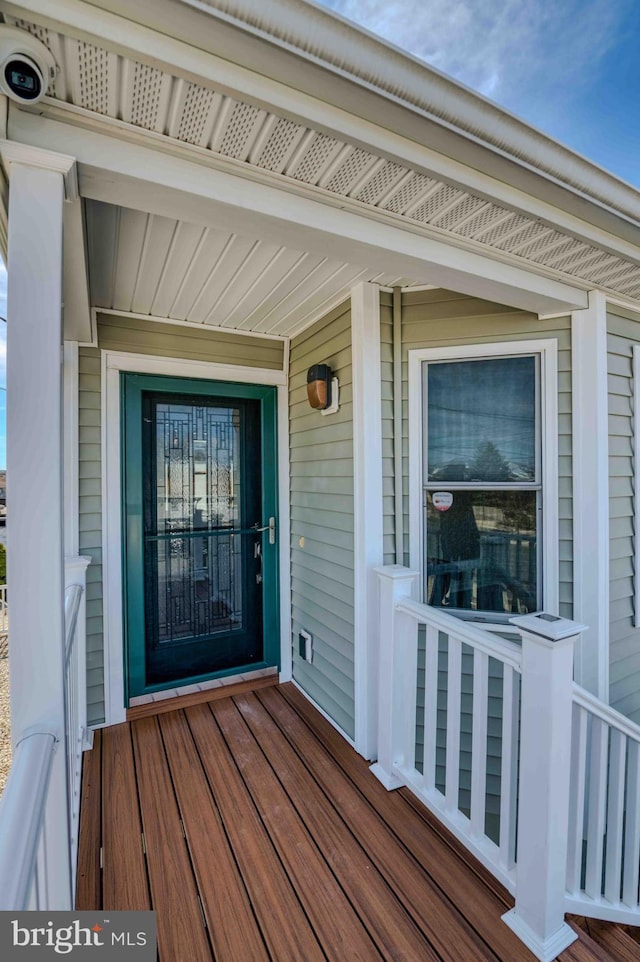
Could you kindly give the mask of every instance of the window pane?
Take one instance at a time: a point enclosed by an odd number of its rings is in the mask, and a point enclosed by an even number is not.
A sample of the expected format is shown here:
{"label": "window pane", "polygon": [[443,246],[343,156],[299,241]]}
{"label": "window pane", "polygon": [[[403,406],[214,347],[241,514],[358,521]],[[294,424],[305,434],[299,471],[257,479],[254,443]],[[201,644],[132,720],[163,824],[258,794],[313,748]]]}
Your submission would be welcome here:
{"label": "window pane", "polygon": [[427,601],[429,605],[492,612],[527,613],[538,609],[537,586],[536,491],[496,491],[458,490],[453,492],[427,492]]}
{"label": "window pane", "polygon": [[427,461],[424,474],[430,481],[527,482],[535,480],[535,406],[536,361],[534,357],[510,357],[456,362],[433,363],[427,364]]}

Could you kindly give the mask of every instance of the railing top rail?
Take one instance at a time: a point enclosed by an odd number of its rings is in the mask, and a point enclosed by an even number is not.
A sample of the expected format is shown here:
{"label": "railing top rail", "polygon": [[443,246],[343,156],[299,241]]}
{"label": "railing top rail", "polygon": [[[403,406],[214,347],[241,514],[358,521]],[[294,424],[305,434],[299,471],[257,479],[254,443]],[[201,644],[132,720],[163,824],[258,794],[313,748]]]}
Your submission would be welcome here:
{"label": "railing top rail", "polygon": [[[443,612],[436,608],[408,599],[404,599],[397,604],[397,610],[406,613],[421,624],[430,625],[447,634],[453,635],[464,643],[520,671],[522,654],[520,646],[513,642],[497,637],[493,633],[477,627]],[[509,626],[505,626],[505,630],[509,630]]]}
{"label": "railing top rail", "polygon": [[27,735],[17,744],[10,771],[0,804],[0,910],[18,910],[26,908],[33,875],[38,843],[43,823],[48,785],[56,739],[55,734],[48,732],[38,732]]}
{"label": "railing top rail", "polygon": [[640,727],[628,718],[620,713],[574,682],[573,687],[573,702],[587,710],[613,728],[640,744]]}

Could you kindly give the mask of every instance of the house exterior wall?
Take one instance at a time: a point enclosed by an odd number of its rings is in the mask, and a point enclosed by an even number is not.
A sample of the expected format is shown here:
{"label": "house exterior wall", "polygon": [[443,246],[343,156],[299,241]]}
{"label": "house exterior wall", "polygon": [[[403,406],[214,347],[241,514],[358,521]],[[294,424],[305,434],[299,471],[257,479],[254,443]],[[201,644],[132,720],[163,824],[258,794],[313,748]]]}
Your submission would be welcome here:
{"label": "house exterior wall", "polygon": [[80,553],[91,557],[92,562],[87,571],[87,691],[89,724],[101,724],[105,719],[102,560],[102,508],[101,397],[101,350],[222,363],[282,371],[284,360],[284,346],[282,341],[257,337],[242,336],[133,318],[98,314],[98,347],[82,347],[79,352],[79,541]]}
{"label": "house exterior wall", "polygon": [[640,321],[631,313],[618,308],[607,314],[607,362],[608,384],[610,565],[610,700],[613,707],[640,724],[640,630],[634,626],[634,465],[633,461],[634,421],[633,347],[640,344]]}
{"label": "house exterior wall", "polygon": [[[404,563],[409,565],[408,462],[408,351],[413,349],[507,341],[558,338],[558,387],[559,523],[560,616],[572,617],[572,477],[571,452],[571,317],[540,320],[533,314],[453,292],[438,289],[404,293],[402,299],[403,483],[404,513]],[[393,563],[394,514],[393,437],[392,298],[391,293],[381,293],[381,312],[382,406],[385,563]]]}
{"label": "house exterior wall", "polygon": [[[347,301],[290,342],[290,472],[293,675],[296,681],[314,700],[352,738],[354,734],[354,523],[351,310]],[[306,392],[306,373],[311,364],[328,363],[340,382],[340,409],[336,414],[325,416],[309,407]],[[313,635],[313,664],[299,656],[298,633],[303,628]]]}

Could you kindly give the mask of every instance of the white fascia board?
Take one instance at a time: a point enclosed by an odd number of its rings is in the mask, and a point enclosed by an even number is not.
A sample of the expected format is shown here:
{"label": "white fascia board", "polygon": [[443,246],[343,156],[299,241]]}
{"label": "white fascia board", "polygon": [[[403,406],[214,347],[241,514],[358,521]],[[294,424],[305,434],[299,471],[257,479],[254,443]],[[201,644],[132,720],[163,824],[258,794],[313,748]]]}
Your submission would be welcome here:
{"label": "white fascia board", "polygon": [[[175,38],[167,29],[162,32],[78,0],[35,0],[25,0],[21,4],[1,3],[8,15],[28,18],[74,37],[100,44],[108,49],[240,99],[246,99],[255,104],[394,159],[424,173],[448,179],[464,189],[495,200],[529,216],[537,217],[598,245],[606,242],[596,239],[603,234],[633,249],[633,243],[625,242],[554,205],[505,182],[504,170],[498,178],[442,154],[415,140],[397,134],[340,107],[307,94],[293,85],[288,85]],[[606,181],[604,189],[612,183],[618,192],[638,193],[615,178],[479,96],[472,95],[472,127],[479,130],[501,120],[505,140],[516,138],[516,146],[511,154],[490,143],[493,130],[483,139],[409,102],[354,77],[349,72],[318,61],[323,68],[339,74],[365,93],[374,92],[384,101],[413,112],[417,124],[437,122],[439,126],[486,150],[485,170],[490,164],[491,155],[568,192],[598,210],[636,227],[637,219],[624,213],[621,203],[614,208],[571,185],[569,167],[578,163],[588,168],[588,181]],[[523,151],[523,136],[530,150],[532,137],[540,153],[547,149],[568,154],[564,161],[568,171],[567,182],[518,158],[517,150]],[[440,80],[451,87],[449,100],[468,98],[470,93],[444,76]],[[297,55],[315,63],[315,58],[292,46]],[[411,55],[403,55],[403,64],[413,66]],[[211,25],[214,30],[216,10],[210,10]],[[189,11],[177,8],[177,16],[189,16]],[[153,8],[149,5],[149,17],[153,20]],[[614,251],[630,257],[614,246]],[[513,129],[510,139],[505,132]],[[249,48],[247,62],[252,62]]]}
{"label": "white fascia board", "polygon": [[292,249],[315,252],[388,273],[423,278],[425,282],[538,313],[579,309],[587,306],[587,293],[563,282],[490,257],[466,246],[453,246],[444,234],[437,238],[418,227],[412,231],[389,215],[370,209],[357,209],[341,196],[331,203],[314,188],[304,188],[295,193],[288,191],[286,182],[277,176],[261,182],[164,151],[21,112],[12,113],[12,136],[54,149],[64,146],[78,159],[82,196],[97,200],[279,242]]}

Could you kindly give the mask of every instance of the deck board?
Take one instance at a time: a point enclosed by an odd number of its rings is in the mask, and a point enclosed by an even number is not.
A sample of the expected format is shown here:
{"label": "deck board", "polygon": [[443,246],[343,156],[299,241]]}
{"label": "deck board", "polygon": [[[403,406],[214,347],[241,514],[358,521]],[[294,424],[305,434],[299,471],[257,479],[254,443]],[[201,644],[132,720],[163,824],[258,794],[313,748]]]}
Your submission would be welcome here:
{"label": "deck board", "polygon": [[224,828],[183,711],[160,716],[159,721],[188,845],[214,951],[215,958],[249,958],[258,962],[268,962],[269,956],[265,945],[237,864],[226,838]]}
{"label": "deck board", "polygon": [[[416,800],[402,791],[387,793],[360,757],[293,685],[241,693],[104,730],[85,760],[78,883],[78,908],[134,907],[151,906],[157,913],[160,962],[330,962],[390,960],[417,962],[532,962],[533,957],[499,918],[512,903],[511,897]],[[561,962],[611,962],[611,956],[579,929],[579,940],[561,955]],[[104,878],[98,875],[100,844],[104,849]],[[126,854],[121,830],[125,831],[135,857]],[[136,846],[143,828],[147,852]]]}
{"label": "deck board", "polygon": [[163,907],[157,910],[158,947],[161,958],[166,960],[191,959],[201,962],[210,962],[213,958],[202,915],[198,893],[190,861],[157,720],[155,717],[139,719],[132,727],[135,758],[150,885],[153,905]]}
{"label": "deck board", "polygon": [[90,910],[102,905],[102,882],[100,860],[102,841],[101,827],[102,809],[101,803],[102,793],[101,769],[102,765],[102,731],[98,730],[94,734],[93,749],[84,754],[81,800],[81,817],[79,829],[76,904],[78,910]]}
{"label": "deck board", "polygon": [[111,910],[147,910],[151,907],[146,864],[144,854],[131,729],[126,723],[103,730],[103,747],[102,780],[109,793],[109,806],[103,808],[102,830],[103,844],[103,908]]}

